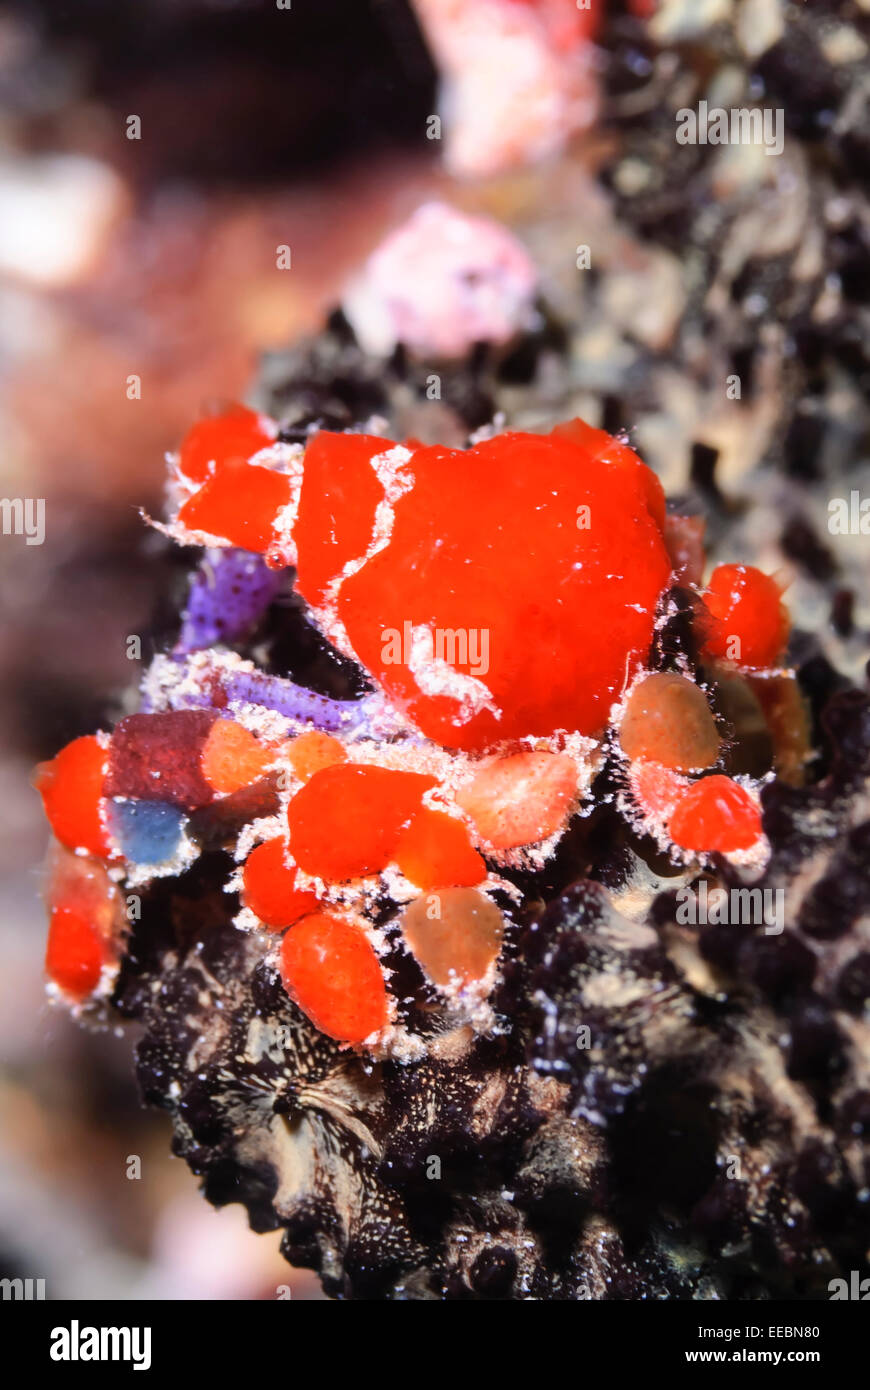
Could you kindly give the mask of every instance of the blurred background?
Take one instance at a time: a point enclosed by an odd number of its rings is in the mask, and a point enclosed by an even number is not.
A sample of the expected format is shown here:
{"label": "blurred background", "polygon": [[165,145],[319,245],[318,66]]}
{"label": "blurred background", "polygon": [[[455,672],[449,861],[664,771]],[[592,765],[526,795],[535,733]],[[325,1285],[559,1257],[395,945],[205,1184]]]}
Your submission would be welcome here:
{"label": "blurred background", "polygon": [[[413,14],[405,4],[297,0],[285,11],[266,0],[47,0],[0,6],[0,410],[2,495],[46,499],[45,545],[2,537],[0,840],[2,971],[0,975],[0,1273],[46,1278],[48,1297],[271,1298],[288,1281],[294,1297],[319,1297],[316,1279],[292,1272],[278,1254],[278,1236],[253,1236],[241,1207],[216,1212],[198,1195],[196,1178],[169,1152],[170,1122],[140,1105],[133,1077],[132,1038],[90,1034],[45,1003],[42,976],[45,924],[37,892],[46,831],[29,779],[32,763],[105,720],[137,674],[125,657],[127,634],[147,634],[161,596],[163,550],[148,539],[137,508],[160,511],[164,454],[209,404],[244,395],[261,352],[319,326],[349,271],[389,223],[411,210],[440,173],[424,128],[435,108],[435,70]],[[292,273],[275,268],[278,245],[292,246]],[[127,1179],[128,1155],[141,1155],[141,1180]],[[129,375],[141,378],[141,400],[127,399]],[[141,138],[128,138],[130,115],[140,118]]]}
{"label": "blurred background", "polygon": [[[708,498],[771,458],[797,502],[751,532],[755,563],[796,565],[797,596],[855,670],[866,657],[866,603],[820,539],[826,498],[807,439],[827,448],[826,476],[845,476],[867,426],[856,405],[868,372],[841,297],[864,308],[870,298],[866,224],[853,236],[850,209],[812,207],[810,161],[778,166],[755,151],[718,151],[702,169],[696,149],[677,164],[672,110],[702,90],[726,98],[801,91],[789,128],[827,160],[826,199],[851,197],[835,166],[868,160],[866,104],[845,131],[835,125],[867,70],[866,3],[813,4],[828,47],[774,0],[481,0],[0,0],[0,491],[5,498],[45,498],[45,544],[0,536],[0,1054],[0,1275],[45,1278],[49,1298],[273,1298],[282,1284],[297,1298],[320,1297],[315,1279],[280,1260],[277,1235],[253,1236],[241,1208],[211,1209],[185,1165],[171,1156],[169,1119],[141,1107],[133,1080],[132,1035],[91,1034],[45,1003],[42,974],[45,926],[38,891],[47,831],[28,777],[34,763],[116,716],[136,677],[126,656],[128,634],[149,635],[165,601],[174,563],[137,511],[160,513],[164,455],[206,407],[245,396],[261,360],[322,329],[352,273],[388,232],[433,197],[509,225],[534,256],[550,313],[569,329],[533,380],[539,397],[612,429],[630,425],[670,491]],[[717,199],[738,217],[755,217],[722,277],[708,276]],[[535,419],[521,362],[497,379],[494,399],[518,423]],[[776,348],[774,329],[800,322],[843,329],[846,347],[795,336],[797,349]],[[720,386],[729,365],[744,374],[749,399],[726,409]],[[841,236],[831,264],[811,241],[810,215]],[[844,588],[852,593],[849,631],[830,628],[829,607]],[[803,298],[787,299],[772,270],[786,262],[792,290],[803,253]],[[580,243],[596,247],[593,274],[582,275]],[[693,315],[702,285],[723,301]],[[812,317],[824,291],[842,307]],[[129,1156],[141,1156],[141,1179],[127,1178]],[[279,247],[292,248],[292,269],[277,267]],[[704,314],[722,328],[714,350]],[[653,143],[662,110],[667,144]],[[824,376],[832,352],[840,375]]]}

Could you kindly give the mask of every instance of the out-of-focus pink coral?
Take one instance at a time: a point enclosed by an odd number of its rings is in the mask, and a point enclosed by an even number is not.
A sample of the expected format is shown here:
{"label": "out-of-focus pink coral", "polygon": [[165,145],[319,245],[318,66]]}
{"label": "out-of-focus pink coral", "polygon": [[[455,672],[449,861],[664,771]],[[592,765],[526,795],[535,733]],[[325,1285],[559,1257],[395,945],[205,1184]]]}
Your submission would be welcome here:
{"label": "out-of-focus pink coral", "polygon": [[597,105],[590,41],[602,0],[593,0],[595,8],[580,7],[575,0],[413,0],[441,75],[440,113],[445,124],[445,161],[453,173],[474,178],[558,154],[573,133],[592,124]]}
{"label": "out-of-focus pink coral", "polygon": [[469,217],[441,202],[431,202],[420,206],[407,222],[389,234],[368,260],[361,275],[347,288],[342,307],[365,351],[387,356],[400,342],[417,357],[462,357],[476,341],[504,345],[533,323],[538,278],[534,265],[521,243],[499,224],[486,218]]}

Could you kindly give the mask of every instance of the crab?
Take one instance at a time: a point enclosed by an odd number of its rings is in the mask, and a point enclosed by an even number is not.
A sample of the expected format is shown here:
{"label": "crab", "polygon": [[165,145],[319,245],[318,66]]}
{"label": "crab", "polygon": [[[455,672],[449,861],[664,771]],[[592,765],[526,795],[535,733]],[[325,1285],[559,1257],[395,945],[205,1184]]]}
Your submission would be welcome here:
{"label": "crab", "polygon": [[[387,959],[400,946],[451,1020],[482,1034],[497,1024],[488,1002],[499,972],[507,906],[519,893],[512,874],[541,870],[574,820],[594,811],[602,766],[615,769],[618,807],[632,828],[684,870],[723,855],[748,871],[763,869],[768,853],[760,806],[761,778],[724,771],[730,729],[709,696],[716,672],[765,692],[768,709],[780,708],[792,677],[783,663],[789,627],[780,581],[746,565],[719,565],[703,586],[702,532],[696,520],[668,514],[661,484],[628,443],[575,418],[545,434],[493,433],[464,450],[395,442],[372,434],[315,432],[305,445],[282,442],[276,422],[244,406],[196,422],[169,463],[168,518],[158,526],[178,544],[203,548],[174,650],[156,657],[142,681],[142,707],[107,732],[76,739],[35,774],[57,845],[48,889],[50,921],[47,967],[53,991],[82,1009],[110,992],[139,888],[188,869],[207,845],[231,850],[235,865],[224,886],[239,897],[236,928],[258,935],[291,1000],[330,1039],[371,1056],[419,1058],[425,1045],[402,1021]],[[238,652],[289,579],[307,606],[307,617],[336,654],[366,674],[369,690],[350,700],[321,694]],[[696,656],[684,648],[653,670],[650,657],[657,636],[679,610],[687,615]]]}

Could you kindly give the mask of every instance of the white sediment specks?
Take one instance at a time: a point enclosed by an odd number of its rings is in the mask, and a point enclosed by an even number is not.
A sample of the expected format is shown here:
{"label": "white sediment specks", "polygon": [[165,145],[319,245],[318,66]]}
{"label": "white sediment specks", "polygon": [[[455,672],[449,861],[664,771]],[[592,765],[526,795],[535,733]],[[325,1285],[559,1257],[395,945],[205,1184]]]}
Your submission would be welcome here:
{"label": "white sediment specks", "polygon": [[408,668],[422,694],[430,697],[439,696],[455,700],[460,707],[454,716],[454,723],[464,724],[483,710],[489,710],[497,720],[501,718],[501,710],[495,703],[490,689],[482,680],[469,674],[458,672],[437,652],[435,636],[429,626],[419,625],[412,628]]}
{"label": "white sediment specks", "polygon": [[393,529],[396,503],[414,487],[414,475],[407,467],[413,454],[403,446],[397,445],[372,457],[369,462],[384,489],[384,495],[376,509],[371,538],[364,554],[347,561],[340,572],[329,585],[322,605],[313,609],[318,625],[328,639],[345,655],[362,665],[351,643],[345,627],[338,615],[338,602],[341,589],[346,580],[357,573],[374,556],[390,544]]}
{"label": "white sediment specks", "polygon": [[279,510],[273,523],[282,560],[286,566],[295,565],[297,557],[296,545],[293,534],[297,518],[304,474],[304,449],[301,444],[276,443],[260,451],[249,460],[251,464],[268,467],[287,476],[291,484],[291,497],[286,506]]}
{"label": "white sediment specks", "polygon": [[[274,522],[277,548],[285,565],[295,564],[296,552],[293,531],[297,517],[303,477],[304,447],[299,444],[276,441],[258,451],[247,460],[250,465],[266,468],[287,477],[291,485],[290,501],[277,512]],[[199,530],[190,529],[177,519],[177,513],[187,500],[202,488],[206,480],[191,481],[178,471],[178,466],[169,469],[166,490],[167,513],[175,519],[165,522],[157,521],[143,511],[141,515],[149,526],[181,545],[217,550],[231,548],[234,544],[223,537]],[[168,453],[167,458],[173,465],[177,465],[177,455]]]}

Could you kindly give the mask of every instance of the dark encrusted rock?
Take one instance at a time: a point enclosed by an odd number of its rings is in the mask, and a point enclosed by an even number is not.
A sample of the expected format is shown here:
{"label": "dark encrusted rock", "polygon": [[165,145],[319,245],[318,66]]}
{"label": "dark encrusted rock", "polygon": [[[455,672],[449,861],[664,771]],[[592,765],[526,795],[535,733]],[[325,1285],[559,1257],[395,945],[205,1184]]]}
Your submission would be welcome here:
{"label": "dark encrusted rock", "polygon": [[[870,1109],[867,912],[870,901],[870,700],[838,661],[855,639],[855,606],[840,595],[862,589],[858,565],[812,524],[835,486],[844,492],[869,433],[867,198],[853,176],[867,144],[866,103],[854,65],[835,72],[818,48],[826,23],[855,19],[846,1],[809,7],[784,0],[786,36],[750,65],[725,26],[660,52],[638,21],[612,5],[604,110],[616,144],[601,177],[633,245],[693,257],[693,277],[669,343],[653,352],[623,332],[625,360],[601,393],[585,372],[579,320],[602,324],[608,268],[594,270],[574,322],[542,307],[541,326],[498,360],[482,348],[443,370],[440,402],[426,402],[427,370],[399,349],[388,363],[367,359],[340,313],[320,336],[266,362],[258,389],[290,441],[382,416],[392,437],[431,432],[456,444],[502,409],[516,425],[570,417],[593,389],[606,428],[634,427],[640,414],[673,428],[657,372],[683,383],[694,413],[687,435],[687,501],[705,518],[715,559],[752,558],[751,520],[762,509],[766,528],[834,623],[808,633],[799,612],[790,652],[810,715],[811,756],[800,786],[770,774],[761,799],[772,858],[752,886],[782,895],[782,932],[733,923],[681,926],[661,852],[614,813],[618,782],[612,762],[595,779],[595,812],[574,822],[545,869],[508,872],[523,901],[513,905],[491,1037],[452,1027],[409,965],[401,980],[404,1011],[429,1048],[421,1060],[369,1062],[323,1038],[291,1002],[264,958],[264,941],[230,925],[238,902],[221,889],[230,865],[215,851],[177,882],[158,881],[145,893],[113,1002],[142,1025],[138,1071],[144,1096],[171,1114],[176,1144],[214,1203],[244,1202],[255,1230],[280,1229],[287,1259],[315,1269],[334,1297],[420,1300],[826,1298],[828,1281],[864,1265],[870,1234]],[[711,74],[726,64],[745,79],[746,93],[785,105],[802,205],[789,240],[772,256],[763,238],[779,223],[779,205],[747,190],[717,197],[702,148],[674,145],[674,109],[704,92]],[[325,694],[360,693],[359,674],[336,664],[293,603],[273,604],[258,631],[271,671],[301,671]],[[699,432],[729,370],[741,378],[740,423],[767,393],[775,408],[763,455],[726,481],[717,449]],[[657,635],[652,664],[661,669],[698,658],[687,604],[676,590]],[[731,772],[773,766],[770,735],[727,748]],[[712,697],[730,738],[746,711],[746,694],[720,685]],[[711,887],[742,888],[742,873],[721,861],[706,875]],[[632,184],[619,177],[624,155],[647,171]],[[839,287],[826,318],[815,312],[834,275]],[[806,273],[805,245],[821,248]]]}

